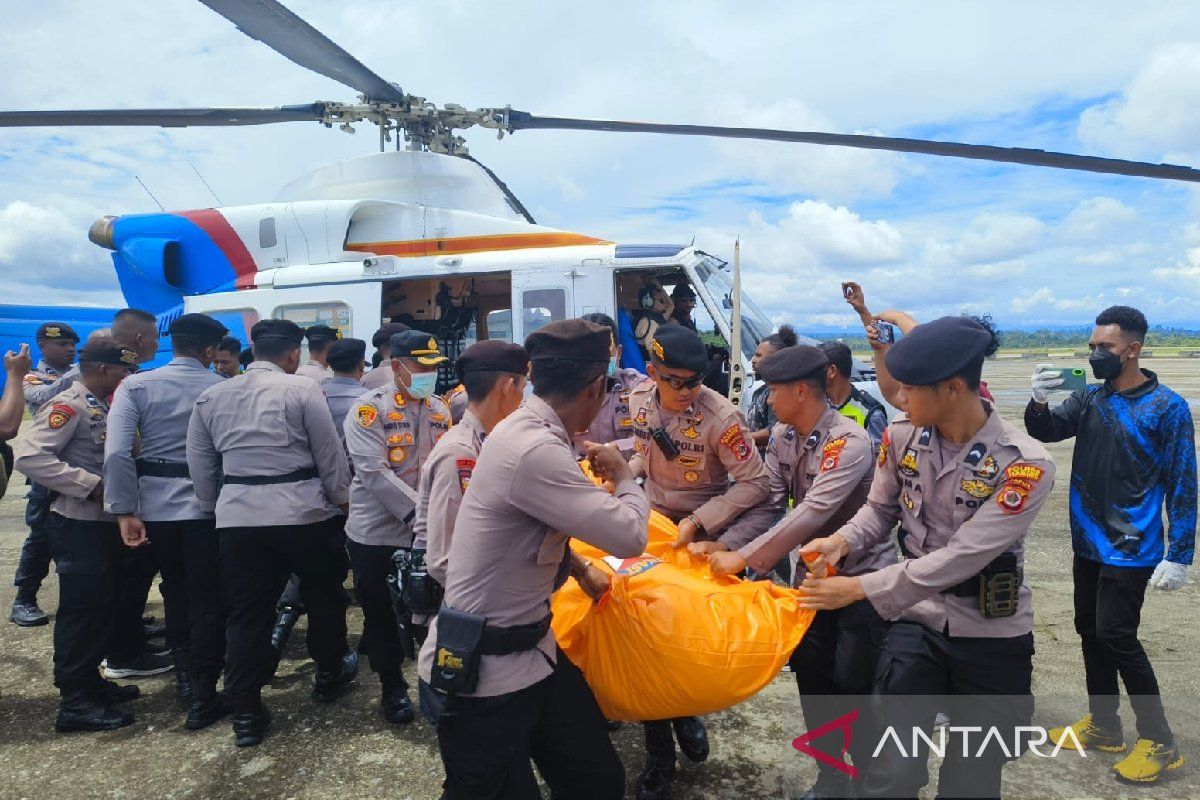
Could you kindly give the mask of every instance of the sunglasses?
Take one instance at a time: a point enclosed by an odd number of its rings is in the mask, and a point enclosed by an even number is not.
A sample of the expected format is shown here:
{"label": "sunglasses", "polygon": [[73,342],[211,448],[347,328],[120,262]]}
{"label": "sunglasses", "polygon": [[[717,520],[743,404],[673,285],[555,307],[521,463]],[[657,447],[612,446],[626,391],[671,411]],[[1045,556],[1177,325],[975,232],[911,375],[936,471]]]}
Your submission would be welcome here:
{"label": "sunglasses", "polygon": [[699,373],[689,378],[683,379],[660,374],[659,377],[668,385],[676,390],[690,389],[698,387],[703,383],[704,375]]}

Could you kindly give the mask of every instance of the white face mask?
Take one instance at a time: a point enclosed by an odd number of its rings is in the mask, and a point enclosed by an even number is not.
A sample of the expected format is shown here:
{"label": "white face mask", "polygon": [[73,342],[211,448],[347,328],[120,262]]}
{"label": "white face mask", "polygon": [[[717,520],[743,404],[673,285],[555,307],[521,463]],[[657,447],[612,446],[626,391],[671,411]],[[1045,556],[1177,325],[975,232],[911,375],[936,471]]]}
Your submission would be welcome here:
{"label": "white face mask", "polygon": [[434,394],[438,377],[438,372],[416,373],[411,373],[406,366],[404,371],[408,374],[408,381],[402,381],[403,387],[410,396],[415,399],[424,399]]}

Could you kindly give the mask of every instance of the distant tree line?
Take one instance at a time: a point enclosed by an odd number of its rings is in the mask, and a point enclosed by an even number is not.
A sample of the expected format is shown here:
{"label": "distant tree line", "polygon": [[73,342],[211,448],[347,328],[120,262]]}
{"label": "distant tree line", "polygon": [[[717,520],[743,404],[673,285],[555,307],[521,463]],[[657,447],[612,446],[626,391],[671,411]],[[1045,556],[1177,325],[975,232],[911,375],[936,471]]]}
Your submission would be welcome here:
{"label": "distant tree line", "polygon": [[[1081,349],[1087,346],[1092,327],[1081,327],[1077,329],[1000,330],[1001,349],[1024,350]],[[1146,346],[1165,348],[1200,348],[1200,330],[1163,326],[1153,326],[1147,335]],[[859,332],[841,331],[810,331],[803,334],[819,340],[842,340],[855,351],[864,351],[870,349],[865,335]]]}

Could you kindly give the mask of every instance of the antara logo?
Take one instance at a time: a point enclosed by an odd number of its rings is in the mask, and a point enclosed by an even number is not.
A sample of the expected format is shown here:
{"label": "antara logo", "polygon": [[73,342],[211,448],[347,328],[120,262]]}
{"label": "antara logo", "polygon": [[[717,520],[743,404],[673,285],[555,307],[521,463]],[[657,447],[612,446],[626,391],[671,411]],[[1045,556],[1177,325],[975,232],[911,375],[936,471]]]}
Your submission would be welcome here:
{"label": "antara logo", "polygon": [[[792,745],[797,751],[807,754],[822,763],[844,773],[853,779],[858,777],[858,770],[853,766],[845,762],[845,756],[851,741],[853,723],[859,718],[859,711],[855,709],[832,721],[805,733],[793,740]],[[843,734],[843,741],[840,760],[814,747],[809,743],[823,737],[835,730],[841,730]]]}

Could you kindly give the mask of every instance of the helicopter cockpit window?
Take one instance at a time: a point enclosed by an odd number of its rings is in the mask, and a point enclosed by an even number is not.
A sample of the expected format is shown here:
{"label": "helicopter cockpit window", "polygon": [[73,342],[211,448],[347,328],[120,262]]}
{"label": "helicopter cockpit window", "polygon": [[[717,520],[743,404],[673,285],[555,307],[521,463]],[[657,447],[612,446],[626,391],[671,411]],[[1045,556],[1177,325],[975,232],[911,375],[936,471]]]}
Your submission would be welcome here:
{"label": "helicopter cockpit window", "polygon": [[564,289],[531,289],[522,293],[523,332],[526,336],[548,323],[566,318],[566,294]]}
{"label": "helicopter cockpit window", "polygon": [[324,324],[339,330],[344,338],[351,336],[352,311],[347,304],[333,302],[331,303],[317,303],[282,306],[276,308],[273,317],[291,320],[303,328],[316,324]]}
{"label": "helicopter cockpit window", "polygon": [[265,249],[276,247],[277,243],[276,221],[274,217],[260,219],[259,232],[260,248]]}
{"label": "helicopter cockpit window", "polygon": [[[725,323],[731,325],[732,319],[732,274],[721,267],[720,263],[715,261],[707,261],[696,265],[696,273],[706,292],[719,306],[719,312],[724,319]],[[741,294],[742,348],[746,358],[751,358],[759,342],[773,331],[774,327],[769,319],[748,296],[744,288]]]}

